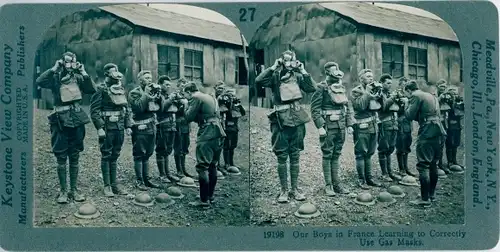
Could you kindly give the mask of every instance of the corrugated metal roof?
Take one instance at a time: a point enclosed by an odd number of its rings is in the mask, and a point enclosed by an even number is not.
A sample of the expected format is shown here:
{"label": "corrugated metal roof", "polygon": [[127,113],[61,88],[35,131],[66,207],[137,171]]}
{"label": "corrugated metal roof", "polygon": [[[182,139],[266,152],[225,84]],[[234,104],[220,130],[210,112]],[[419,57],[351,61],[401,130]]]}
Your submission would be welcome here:
{"label": "corrugated metal roof", "polygon": [[397,10],[380,7],[369,3],[318,3],[322,6],[343,15],[351,18],[361,24],[401,32],[452,41],[458,42],[458,38],[450,26],[444,21],[416,15],[410,13]]}
{"label": "corrugated metal roof", "polygon": [[237,27],[196,18],[172,12],[161,10],[138,4],[125,4],[121,5],[115,5],[100,7],[99,8],[105,11],[127,20],[138,26],[144,27],[167,32],[201,38],[221,42],[238,45],[242,45],[240,34],[240,32]]}

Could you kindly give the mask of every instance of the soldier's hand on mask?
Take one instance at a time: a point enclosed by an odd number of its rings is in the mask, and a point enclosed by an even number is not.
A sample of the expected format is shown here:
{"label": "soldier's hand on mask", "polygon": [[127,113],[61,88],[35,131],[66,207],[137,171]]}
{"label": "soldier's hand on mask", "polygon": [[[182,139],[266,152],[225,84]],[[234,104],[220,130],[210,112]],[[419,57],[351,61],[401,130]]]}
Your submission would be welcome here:
{"label": "soldier's hand on mask", "polygon": [[348,127],[347,129],[347,133],[350,134],[354,133],[353,132],[353,128],[352,127]]}
{"label": "soldier's hand on mask", "polygon": [[188,106],[188,101],[189,103],[188,99],[184,98],[182,100],[181,98],[181,103],[186,106],[187,104]]}
{"label": "soldier's hand on mask", "polygon": [[127,128],[126,130],[126,134],[129,135],[133,134],[132,133],[132,129],[131,128]]}
{"label": "soldier's hand on mask", "polygon": [[303,63],[302,62],[298,62],[298,67],[299,71],[303,74],[307,74],[307,71],[306,71]]}
{"label": "soldier's hand on mask", "polygon": [[79,68],[78,69],[82,75],[88,75],[85,69],[83,64],[80,64]]}
{"label": "soldier's hand on mask", "polygon": [[320,136],[325,136],[327,134],[326,130],[322,127],[318,130]]}
{"label": "soldier's hand on mask", "polygon": [[409,100],[408,99],[407,97],[402,97],[401,100],[404,104],[407,104]]}
{"label": "soldier's hand on mask", "polygon": [[57,60],[52,68],[53,71],[56,72],[60,71],[63,67],[64,63],[63,60],[59,59],[60,60]]}
{"label": "soldier's hand on mask", "polygon": [[282,63],[282,59],[280,58],[278,59],[276,59],[274,63],[271,67],[271,68],[273,71],[277,69],[281,64]]}
{"label": "soldier's hand on mask", "polygon": [[99,138],[102,138],[106,136],[106,134],[104,130],[105,129],[100,128],[102,129],[99,129],[97,133],[98,133]]}

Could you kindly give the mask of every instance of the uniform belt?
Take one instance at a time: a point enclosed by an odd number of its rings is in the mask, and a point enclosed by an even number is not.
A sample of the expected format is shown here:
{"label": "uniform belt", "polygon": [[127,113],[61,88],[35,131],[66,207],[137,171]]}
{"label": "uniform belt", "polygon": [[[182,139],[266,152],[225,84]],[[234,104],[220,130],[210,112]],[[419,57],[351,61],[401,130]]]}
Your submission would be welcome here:
{"label": "uniform belt", "polygon": [[324,115],[328,115],[326,116],[333,115],[341,115],[343,111],[344,110],[323,110],[322,113]]}
{"label": "uniform belt", "polygon": [[138,125],[143,124],[147,124],[152,122],[156,119],[153,117],[149,118],[144,120],[134,121],[134,124]]}
{"label": "uniform belt", "polygon": [[380,118],[380,122],[385,122],[390,121],[397,120],[397,116],[396,111],[395,113],[390,115],[391,116],[387,116],[381,119]]}
{"label": "uniform belt", "polygon": [[355,119],[357,124],[365,123],[369,123],[376,120],[376,117],[372,116],[371,117],[360,119]]}
{"label": "uniform belt", "polygon": [[158,122],[158,124],[162,124],[168,122],[174,122],[175,120],[175,114],[173,114],[168,116],[162,120]]}
{"label": "uniform belt", "polygon": [[204,119],[204,124],[213,123],[215,123],[220,122],[218,118],[216,117],[212,117],[214,118],[210,118]]}
{"label": "uniform belt", "polygon": [[72,105],[56,106],[54,107],[54,111],[59,112],[63,112],[68,111],[72,109],[77,110],[75,111],[79,111],[81,108],[79,104],[70,104]]}
{"label": "uniform belt", "polygon": [[278,105],[274,105],[274,110],[279,111],[280,111],[293,108],[300,107],[300,103],[299,102],[295,102],[291,104],[284,104]]}
{"label": "uniform belt", "polygon": [[442,118],[439,116],[430,116],[423,119],[424,122],[435,121],[441,121]]}
{"label": "uniform belt", "polygon": [[102,115],[105,116],[120,116],[122,113],[122,111],[102,111]]}

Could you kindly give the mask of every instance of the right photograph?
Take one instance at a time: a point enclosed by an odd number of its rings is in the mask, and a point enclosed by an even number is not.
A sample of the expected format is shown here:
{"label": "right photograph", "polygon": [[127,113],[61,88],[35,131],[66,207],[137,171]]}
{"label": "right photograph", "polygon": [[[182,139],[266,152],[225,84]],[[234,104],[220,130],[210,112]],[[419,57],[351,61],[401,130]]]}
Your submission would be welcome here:
{"label": "right photograph", "polygon": [[463,124],[464,118],[462,55],[458,39],[452,28],[438,16],[424,10],[402,5],[371,2],[352,2],[348,3],[313,3],[289,8],[277,13],[264,22],[249,41],[250,97],[250,148],[251,224],[255,226],[390,226],[395,225],[464,224],[464,183],[465,161]]}

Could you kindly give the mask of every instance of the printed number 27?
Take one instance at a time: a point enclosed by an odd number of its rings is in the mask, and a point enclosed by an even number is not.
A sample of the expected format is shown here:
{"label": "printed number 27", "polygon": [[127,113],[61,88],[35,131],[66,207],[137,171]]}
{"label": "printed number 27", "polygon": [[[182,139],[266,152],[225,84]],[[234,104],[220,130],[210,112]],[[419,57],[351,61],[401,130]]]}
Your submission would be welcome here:
{"label": "printed number 27", "polygon": [[247,14],[251,15],[250,16],[249,21],[252,22],[254,21],[254,16],[256,9],[254,8],[240,8],[239,12],[240,14],[240,21],[243,22],[247,22]]}

